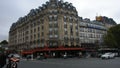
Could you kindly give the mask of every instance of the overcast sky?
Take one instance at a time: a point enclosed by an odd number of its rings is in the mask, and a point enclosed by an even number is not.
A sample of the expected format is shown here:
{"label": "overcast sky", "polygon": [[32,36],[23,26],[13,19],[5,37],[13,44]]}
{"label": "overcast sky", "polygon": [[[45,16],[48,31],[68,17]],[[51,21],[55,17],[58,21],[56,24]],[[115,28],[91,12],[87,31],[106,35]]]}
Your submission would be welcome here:
{"label": "overcast sky", "polygon": [[[30,10],[33,9],[37,8],[43,4],[45,4],[46,1],[50,1],[48,0],[0,0],[0,41],[4,40],[8,40],[9,29],[12,24],[13,23],[17,21],[19,17],[22,17],[29,13]],[[73,4],[73,6],[75,6],[78,12],[78,15],[84,18],[91,18],[89,19],[94,20],[96,15],[106,16],[110,18],[113,18],[119,25],[120,21],[120,0],[63,0],[65,3],[66,1]]]}

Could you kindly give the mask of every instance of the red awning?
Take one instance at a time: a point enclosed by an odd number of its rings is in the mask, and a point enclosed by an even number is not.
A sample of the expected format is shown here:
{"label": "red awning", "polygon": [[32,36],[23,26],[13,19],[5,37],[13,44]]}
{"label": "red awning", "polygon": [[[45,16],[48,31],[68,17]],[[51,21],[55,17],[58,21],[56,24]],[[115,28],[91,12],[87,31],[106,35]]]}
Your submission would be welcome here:
{"label": "red awning", "polygon": [[73,50],[86,50],[83,48],[66,48],[62,47],[64,48],[60,47],[62,48],[48,48],[38,49],[34,49],[34,51],[63,51],[68,50],[66,51]]}
{"label": "red awning", "polygon": [[76,50],[74,51],[79,50],[85,51],[84,50],[86,49],[82,48],[67,48],[62,47],[58,48],[38,48],[30,50],[23,51],[22,54],[31,54],[38,51],[71,51],[72,49],[72,51]]}
{"label": "red awning", "polygon": [[32,54],[34,52],[30,51],[23,51],[22,54]]}

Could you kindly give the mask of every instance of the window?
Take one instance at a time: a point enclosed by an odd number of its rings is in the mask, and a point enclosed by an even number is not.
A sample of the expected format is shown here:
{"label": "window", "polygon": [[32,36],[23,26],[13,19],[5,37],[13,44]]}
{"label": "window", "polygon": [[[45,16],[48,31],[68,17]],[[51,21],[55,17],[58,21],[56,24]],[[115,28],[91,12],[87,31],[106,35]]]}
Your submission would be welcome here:
{"label": "window", "polygon": [[54,23],[54,27],[58,27],[58,26],[57,22],[55,25]]}
{"label": "window", "polygon": [[32,35],[31,34],[30,38],[33,39]]}
{"label": "window", "polygon": [[34,28],[36,26],[36,22],[34,22]]}
{"label": "window", "polygon": [[55,38],[58,38],[58,35],[55,35]]}
{"label": "window", "polygon": [[56,5],[54,4],[50,5],[53,7],[56,7]]}
{"label": "window", "polygon": [[63,8],[65,8],[65,5],[62,5]]}
{"label": "window", "polygon": [[36,32],[36,29],[34,29],[34,32]]}
{"label": "window", "polygon": [[49,38],[53,38],[53,35],[49,35]]}
{"label": "window", "polygon": [[64,28],[67,28],[67,24],[66,25],[65,23]]}
{"label": "window", "polygon": [[32,29],[31,32],[32,34]]}
{"label": "window", "polygon": [[65,31],[65,35],[69,34],[67,33],[69,32]]}
{"label": "window", "polygon": [[41,35],[44,36],[44,32],[43,31]]}
{"label": "window", "polygon": [[44,26],[42,26],[42,30],[44,30]]}
{"label": "window", "polygon": [[72,7],[68,6],[68,10],[69,9]]}
{"label": "window", "polygon": [[29,33],[29,31],[25,31],[27,32],[24,34],[28,35]]}
{"label": "window", "polygon": [[75,26],[76,30],[78,30],[78,26]]}
{"label": "window", "polygon": [[68,40],[68,37],[64,37],[64,40]]}
{"label": "window", "polygon": [[41,18],[41,24],[45,23],[44,22],[43,18],[42,20]]}
{"label": "window", "polygon": [[71,22],[73,22],[73,19],[68,20]]}
{"label": "window", "polygon": [[23,40],[24,42],[24,37]]}
{"label": "window", "polygon": [[52,15],[49,16],[49,21],[52,21]]}
{"label": "window", "polygon": [[52,31],[49,31],[49,35],[52,35]]}
{"label": "window", "polygon": [[71,35],[73,33],[73,29],[70,25],[70,29]]}
{"label": "window", "polygon": [[52,10],[49,10],[50,15],[52,12]]}
{"label": "window", "polygon": [[40,22],[38,20],[37,25],[40,25]]}
{"label": "window", "polygon": [[76,34],[77,38],[79,34],[77,31]]}
{"label": "window", "polygon": [[34,35],[34,39],[36,39],[36,35]]}
{"label": "window", "polygon": [[43,8],[44,9],[47,7],[44,5]]}
{"label": "window", "polygon": [[58,28],[54,28],[55,31],[58,31]]}
{"label": "window", "polygon": [[40,38],[40,34],[38,32],[38,38]]}
{"label": "window", "polygon": [[49,31],[52,31],[54,29],[50,28],[49,27]]}
{"label": "window", "polygon": [[52,24],[49,24],[49,27],[52,28]]}
{"label": "window", "polygon": [[54,34],[58,35],[58,30],[56,30],[55,29]]}
{"label": "window", "polygon": [[56,22],[55,20],[54,24],[58,24],[57,20]]}
{"label": "window", "polygon": [[66,23],[67,19],[66,16],[64,16],[64,20]]}
{"label": "window", "polygon": [[54,15],[54,21],[57,21],[57,17],[58,19],[57,15]]}
{"label": "window", "polygon": [[33,24],[30,24],[31,28],[33,27]]}
{"label": "window", "polygon": [[57,10],[54,10],[54,14],[57,14]]}
{"label": "window", "polygon": [[52,46],[52,43],[50,41],[49,45]]}
{"label": "window", "polygon": [[68,23],[64,22],[65,25]]}
{"label": "window", "polygon": [[40,45],[40,39],[37,40],[38,46],[39,48]]}
{"label": "window", "polygon": [[55,42],[54,41],[53,46],[57,46],[58,44],[59,43]]}
{"label": "window", "polygon": [[38,27],[38,31],[40,31],[40,27]]}
{"label": "window", "polygon": [[54,22],[49,22],[49,24],[52,24]]}

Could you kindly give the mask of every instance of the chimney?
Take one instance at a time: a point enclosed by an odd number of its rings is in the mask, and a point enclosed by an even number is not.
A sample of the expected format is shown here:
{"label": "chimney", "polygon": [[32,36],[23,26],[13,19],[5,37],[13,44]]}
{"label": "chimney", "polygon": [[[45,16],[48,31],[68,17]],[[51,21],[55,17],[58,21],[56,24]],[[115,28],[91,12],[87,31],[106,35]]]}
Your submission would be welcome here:
{"label": "chimney", "polygon": [[52,3],[57,3],[59,1],[57,0],[49,0],[51,4]]}

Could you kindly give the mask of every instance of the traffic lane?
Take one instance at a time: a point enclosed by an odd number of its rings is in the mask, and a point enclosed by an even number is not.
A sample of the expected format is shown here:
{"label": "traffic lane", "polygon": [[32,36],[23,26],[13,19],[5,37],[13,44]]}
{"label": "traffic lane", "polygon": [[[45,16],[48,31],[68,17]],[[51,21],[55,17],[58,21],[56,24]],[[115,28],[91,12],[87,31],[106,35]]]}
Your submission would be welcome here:
{"label": "traffic lane", "polygon": [[83,59],[79,58],[81,59],[75,58],[71,58],[73,59],[48,59],[44,60],[30,61],[21,61],[19,64],[19,68],[41,68],[39,67],[45,68],[49,68],[47,67],[52,68],[57,68],[55,67],[60,68],[81,68],[79,67],[84,68],[119,68],[120,66],[120,62],[119,64],[120,58],[111,59],[107,60],[103,60],[99,58],[91,58]]}
{"label": "traffic lane", "polygon": [[19,63],[19,68],[41,68],[39,67],[44,68],[62,68],[60,67],[65,68],[73,68],[75,67],[71,67],[65,64],[61,63],[50,62],[40,61],[21,61],[23,62]]}

